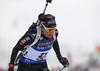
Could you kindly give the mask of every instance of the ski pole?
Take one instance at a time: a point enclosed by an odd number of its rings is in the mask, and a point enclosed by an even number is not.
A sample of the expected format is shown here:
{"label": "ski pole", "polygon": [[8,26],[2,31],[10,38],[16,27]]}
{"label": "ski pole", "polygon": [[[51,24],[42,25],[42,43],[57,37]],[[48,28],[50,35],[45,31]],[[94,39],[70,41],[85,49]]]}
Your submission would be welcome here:
{"label": "ski pole", "polygon": [[[48,4],[48,2],[46,2],[44,10],[42,14],[43,15],[45,15],[45,12],[47,8]],[[40,26],[41,21],[37,21],[37,23],[38,25],[36,26]]]}
{"label": "ski pole", "polygon": [[43,14],[45,14],[46,9],[48,5],[48,3],[51,3],[53,1],[51,0],[46,0],[45,8],[44,9]]}
{"label": "ski pole", "polygon": [[65,66],[67,67],[63,67],[63,68],[59,70],[62,71],[66,68],[70,66]]}
{"label": "ski pole", "polygon": [[45,7],[43,13],[44,15],[45,13],[46,9],[48,5],[48,1],[45,5]]}
{"label": "ski pole", "polygon": [[[50,4],[52,0],[46,0],[45,8],[44,9],[43,13],[40,14],[45,15],[45,12],[47,8],[49,2]],[[41,21],[37,20],[37,26],[40,26]]]}

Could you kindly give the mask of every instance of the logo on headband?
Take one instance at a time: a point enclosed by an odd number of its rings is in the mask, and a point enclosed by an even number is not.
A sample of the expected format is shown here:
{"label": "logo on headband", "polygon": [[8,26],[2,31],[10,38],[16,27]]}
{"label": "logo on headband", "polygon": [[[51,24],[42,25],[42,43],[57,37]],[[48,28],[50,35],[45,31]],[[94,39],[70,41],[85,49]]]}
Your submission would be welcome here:
{"label": "logo on headband", "polygon": [[[47,25],[56,24],[56,22],[54,21],[49,21],[48,20]],[[42,24],[45,24],[47,22],[41,21]]]}
{"label": "logo on headband", "polygon": [[56,24],[56,22],[54,21],[49,21],[48,20],[47,25]]}

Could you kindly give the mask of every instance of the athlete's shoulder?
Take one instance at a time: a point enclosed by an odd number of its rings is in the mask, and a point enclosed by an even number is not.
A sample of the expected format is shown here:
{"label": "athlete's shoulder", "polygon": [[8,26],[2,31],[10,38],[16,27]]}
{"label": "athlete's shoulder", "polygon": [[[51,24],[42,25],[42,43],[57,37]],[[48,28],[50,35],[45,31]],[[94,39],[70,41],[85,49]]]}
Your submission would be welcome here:
{"label": "athlete's shoulder", "polygon": [[30,29],[25,33],[33,39],[36,37],[37,33],[37,28],[33,28],[35,29]]}
{"label": "athlete's shoulder", "polygon": [[26,32],[31,33],[37,33],[37,28],[33,28],[35,29],[30,29]]}

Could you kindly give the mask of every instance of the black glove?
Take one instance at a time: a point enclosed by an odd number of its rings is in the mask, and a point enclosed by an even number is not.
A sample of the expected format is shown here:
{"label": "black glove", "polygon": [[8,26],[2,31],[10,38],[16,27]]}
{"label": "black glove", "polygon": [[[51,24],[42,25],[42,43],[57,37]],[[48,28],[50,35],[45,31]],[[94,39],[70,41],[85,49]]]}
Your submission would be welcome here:
{"label": "black glove", "polygon": [[9,67],[8,71],[14,71],[14,65],[9,63]]}
{"label": "black glove", "polygon": [[14,71],[14,67],[9,67],[8,71]]}
{"label": "black glove", "polygon": [[51,0],[47,0],[45,1],[51,3],[53,1]]}
{"label": "black glove", "polygon": [[69,66],[69,62],[68,62],[67,58],[60,56],[58,56],[58,59],[60,62],[64,67]]}

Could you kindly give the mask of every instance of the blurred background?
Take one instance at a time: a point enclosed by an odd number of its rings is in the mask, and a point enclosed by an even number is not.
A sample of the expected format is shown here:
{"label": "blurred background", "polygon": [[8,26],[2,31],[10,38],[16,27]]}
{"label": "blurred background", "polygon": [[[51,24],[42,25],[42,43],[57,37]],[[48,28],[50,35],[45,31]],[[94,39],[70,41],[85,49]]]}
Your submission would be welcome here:
{"label": "blurred background", "polygon": [[[67,57],[71,65],[70,66],[66,71],[100,71],[100,0],[53,0],[51,4],[48,5],[46,12],[46,14],[51,13],[49,14],[55,15],[56,18],[57,28],[59,32],[58,40],[59,42],[61,54],[65,57]],[[42,13],[45,6],[45,1],[47,0],[0,0],[0,71],[7,71],[8,68],[8,64],[10,60],[10,56],[13,48],[17,42],[28,29],[30,25],[34,22],[36,22],[39,14]],[[63,67],[59,62],[53,49],[52,48],[48,55],[48,66],[51,71],[58,71]],[[15,69],[17,68],[16,66]]]}

